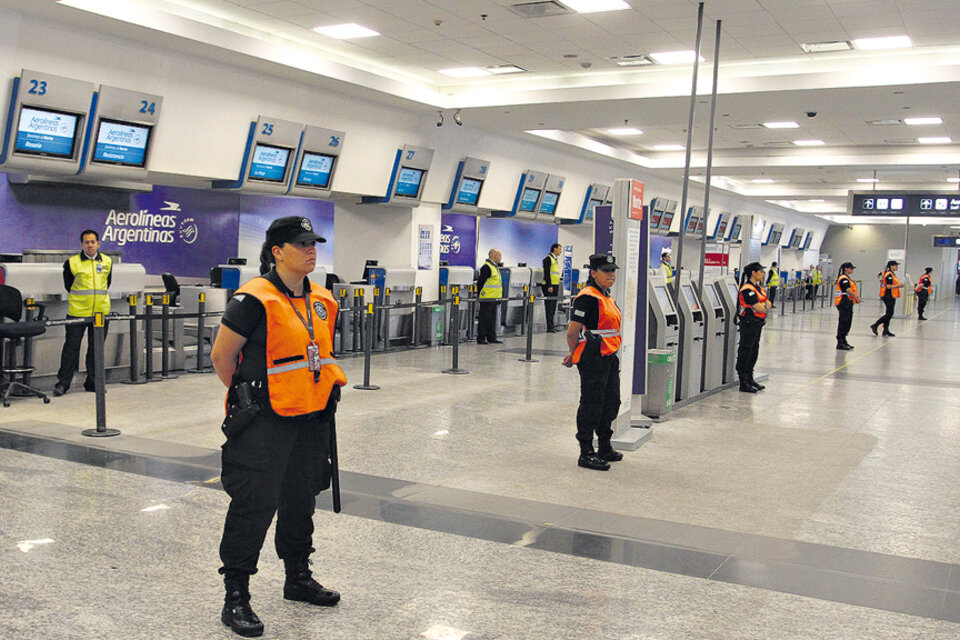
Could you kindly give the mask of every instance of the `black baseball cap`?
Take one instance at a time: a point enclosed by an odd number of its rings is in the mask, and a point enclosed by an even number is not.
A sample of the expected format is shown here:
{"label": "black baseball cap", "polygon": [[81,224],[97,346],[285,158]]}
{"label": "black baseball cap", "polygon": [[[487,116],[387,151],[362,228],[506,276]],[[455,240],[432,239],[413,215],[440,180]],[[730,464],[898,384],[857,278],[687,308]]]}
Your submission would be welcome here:
{"label": "black baseball cap", "polygon": [[606,254],[592,254],[589,259],[589,267],[591,270],[612,271],[619,268],[615,261],[614,256]]}
{"label": "black baseball cap", "polygon": [[310,241],[322,243],[327,242],[324,238],[315,233],[311,222],[308,218],[297,216],[288,216],[274,220],[266,232],[267,241],[273,246],[278,246],[290,242],[306,242]]}
{"label": "black baseball cap", "polygon": [[848,268],[854,269],[857,267],[850,262],[845,262],[840,266],[840,270],[842,271]]}
{"label": "black baseball cap", "polygon": [[888,268],[895,265],[899,266],[900,263],[896,260],[889,260],[886,265]]}
{"label": "black baseball cap", "polygon": [[743,269],[744,274],[748,276],[757,271],[761,271],[766,268],[758,262],[752,262],[745,266]]}

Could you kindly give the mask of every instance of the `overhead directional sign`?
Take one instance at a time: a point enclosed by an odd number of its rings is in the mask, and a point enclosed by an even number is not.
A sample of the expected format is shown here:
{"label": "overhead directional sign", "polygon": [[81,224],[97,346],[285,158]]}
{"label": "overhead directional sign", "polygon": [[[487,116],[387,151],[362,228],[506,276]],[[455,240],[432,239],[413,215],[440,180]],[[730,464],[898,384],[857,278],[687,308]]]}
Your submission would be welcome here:
{"label": "overhead directional sign", "polygon": [[921,217],[960,217],[960,192],[879,191],[861,192],[850,192],[849,200],[850,214],[856,216]]}

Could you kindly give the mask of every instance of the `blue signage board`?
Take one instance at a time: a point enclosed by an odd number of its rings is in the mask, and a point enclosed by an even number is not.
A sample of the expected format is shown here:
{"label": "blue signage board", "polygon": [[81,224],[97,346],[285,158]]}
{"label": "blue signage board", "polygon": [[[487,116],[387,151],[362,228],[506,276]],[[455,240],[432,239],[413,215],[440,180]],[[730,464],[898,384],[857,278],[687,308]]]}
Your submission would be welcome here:
{"label": "blue signage board", "polygon": [[78,116],[68,113],[45,109],[40,109],[25,106],[21,109],[15,146],[16,151],[56,157],[73,158],[78,122]]}
{"label": "blue signage board", "polygon": [[612,213],[613,209],[612,205],[600,205],[595,207],[595,219],[594,224],[595,242],[594,253],[609,254],[613,254],[613,244],[614,240],[613,235],[614,229]]}
{"label": "blue signage board", "polygon": [[441,228],[439,240],[439,248],[440,260],[446,261],[450,266],[464,266],[475,267],[477,261],[476,256],[477,232],[477,220],[475,216],[463,214],[443,213],[441,217]]}
{"label": "blue signage board", "polygon": [[101,119],[94,152],[94,161],[105,163],[139,167],[144,166],[151,127]]}

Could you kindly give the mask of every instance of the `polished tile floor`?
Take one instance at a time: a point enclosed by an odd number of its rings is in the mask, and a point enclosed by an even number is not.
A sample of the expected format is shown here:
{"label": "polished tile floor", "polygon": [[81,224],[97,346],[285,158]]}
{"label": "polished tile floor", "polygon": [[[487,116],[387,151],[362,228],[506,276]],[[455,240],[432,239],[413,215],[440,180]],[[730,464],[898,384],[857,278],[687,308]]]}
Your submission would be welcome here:
{"label": "polished tile floor", "polygon": [[[929,322],[895,318],[893,340],[870,334],[875,304],[857,310],[849,353],[835,351],[836,312],[831,308],[772,317],[764,331],[758,368],[770,374],[767,390],[754,396],[726,390],[683,407],[654,429],[653,439],[604,474],[577,468],[573,421],[577,400],[577,374],[560,366],[563,335],[535,336],[538,363],[518,362],[522,338],[496,346],[463,345],[459,357],[469,376],[442,375],[450,363],[450,348],[374,355],[372,381],[381,391],[346,390],[338,417],[345,513],[334,515],[325,494],[316,517],[317,577],[345,594],[341,606],[322,612],[281,600],[282,569],[268,546],[252,584],[255,608],[267,624],[266,637],[527,639],[532,638],[955,638],[960,636],[960,376],[960,308],[951,297],[928,310]],[[122,430],[120,438],[88,439],[79,432],[94,425],[93,395],[73,392],[46,405],[25,399],[0,412],[0,626],[2,638],[229,638],[218,620],[217,544],[227,501],[217,482],[223,390],[213,375],[187,375],[141,386],[109,385],[108,426]],[[362,358],[343,361],[352,384],[362,379]]]}

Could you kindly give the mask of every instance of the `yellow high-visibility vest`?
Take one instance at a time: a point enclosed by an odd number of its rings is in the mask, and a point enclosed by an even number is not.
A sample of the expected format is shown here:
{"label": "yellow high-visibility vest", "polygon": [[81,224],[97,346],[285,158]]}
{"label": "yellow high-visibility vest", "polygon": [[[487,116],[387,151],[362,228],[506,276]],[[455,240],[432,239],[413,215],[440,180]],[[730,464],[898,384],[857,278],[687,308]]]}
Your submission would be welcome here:
{"label": "yellow high-visibility vest", "polygon": [[498,266],[488,259],[484,263],[490,267],[491,274],[484,283],[479,295],[480,299],[496,299],[502,297],[502,281]]}
{"label": "yellow high-visibility vest", "polygon": [[544,275],[548,275],[547,285],[559,285],[561,281],[561,273],[558,258],[552,252],[546,257],[549,257],[551,261],[550,273]]}
{"label": "yellow high-visibility vest", "polygon": [[780,277],[778,269],[770,269],[770,277],[768,285],[770,287],[775,287],[779,286],[780,282]]}
{"label": "yellow high-visibility vest", "polygon": [[83,259],[82,254],[76,254],[67,261],[74,278],[68,297],[68,314],[77,317],[90,317],[97,313],[102,313],[106,314],[110,312],[110,301],[107,289],[110,274],[112,267],[112,261],[110,257],[103,254],[99,255],[100,259]]}

